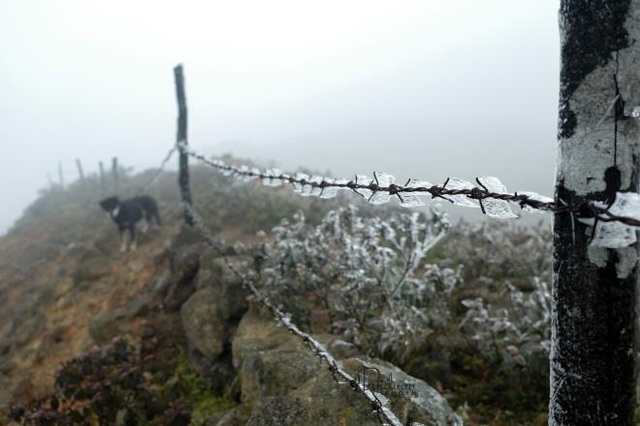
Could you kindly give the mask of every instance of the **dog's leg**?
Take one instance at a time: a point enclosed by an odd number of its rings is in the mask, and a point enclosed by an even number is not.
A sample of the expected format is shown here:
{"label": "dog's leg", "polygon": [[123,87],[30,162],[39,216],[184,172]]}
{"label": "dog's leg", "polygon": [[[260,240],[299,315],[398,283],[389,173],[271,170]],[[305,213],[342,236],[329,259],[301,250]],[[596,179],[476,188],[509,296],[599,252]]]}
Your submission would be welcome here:
{"label": "dog's leg", "polygon": [[146,233],[148,232],[150,226],[149,225],[149,220],[145,218],[145,219],[142,226],[141,231],[141,232]]}
{"label": "dog's leg", "polygon": [[127,251],[127,234],[125,229],[121,228],[120,229],[120,237],[121,243],[120,252],[124,253],[125,252]]}

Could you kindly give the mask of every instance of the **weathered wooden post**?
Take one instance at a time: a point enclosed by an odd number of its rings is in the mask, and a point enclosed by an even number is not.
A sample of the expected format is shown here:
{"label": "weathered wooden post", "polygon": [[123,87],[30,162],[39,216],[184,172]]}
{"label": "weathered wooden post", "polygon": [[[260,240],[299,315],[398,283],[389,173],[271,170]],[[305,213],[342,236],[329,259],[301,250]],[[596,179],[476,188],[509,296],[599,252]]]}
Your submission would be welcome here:
{"label": "weathered wooden post", "polygon": [[114,184],[114,194],[118,194],[118,161],[117,157],[113,157],[112,160],[112,172]]}
{"label": "weathered wooden post", "polygon": [[86,182],[85,179],[84,172],[82,167],[81,162],[79,158],[76,158],[76,164],[80,179],[82,185],[84,186]]}
{"label": "weathered wooden post", "polygon": [[[556,213],[554,224],[554,270],[549,425],[633,425],[636,397],[636,315],[638,272],[638,253],[637,232],[620,224],[603,223],[590,218],[588,207],[578,212]],[[638,192],[639,121],[631,112],[640,102],[640,0],[560,0],[561,61],[558,151],[556,186],[556,201],[573,207],[598,200],[609,206],[614,202],[617,192]]]}
{"label": "weathered wooden post", "polygon": [[99,161],[99,166],[100,182],[101,190],[104,194],[106,188],[105,179],[104,166],[102,161]]}
{"label": "weathered wooden post", "polygon": [[179,171],[178,182],[180,189],[182,202],[186,204],[184,207],[184,220],[187,225],[193,226],[193,218],[190,211],[186,205],[191,205],[192,203],[189,181],[188,156],[186,151],[187,139],[187,109],[184,82],[184,78],[182,64],[178,64],[174,69],[174,74],[178,107],[177,134],[176,140],[179,151]]}

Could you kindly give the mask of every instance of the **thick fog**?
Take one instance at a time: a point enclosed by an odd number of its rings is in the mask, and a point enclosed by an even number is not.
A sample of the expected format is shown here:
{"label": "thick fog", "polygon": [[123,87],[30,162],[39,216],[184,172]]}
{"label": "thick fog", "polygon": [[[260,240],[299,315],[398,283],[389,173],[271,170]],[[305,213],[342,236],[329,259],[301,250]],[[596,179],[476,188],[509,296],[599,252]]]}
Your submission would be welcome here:
{"label": "thick fog", "polygon": [[178,63],[184,63],[189,114],[189,144],[208,154],[229,154],[273,163],[288,171],[302,165],[343,178],[379,170],[395,175],[400,182],[411,177],[442,183],[449,175],[469,179],[482,175],[498,176],[509,190],[531,190],[552,196],[555,161],[559,55],[556,1],[517,2],[512,0],[334,1],[237,1],[190,2],[57,0],[49,1],[6,0],[0,3],[0,138],[2,146],[0,233],[4,233],[51,178],[57,180],[59,160],[63,164],[67,181],[76,179],[75,159],[80,158],[87,172],[96,172],[100,159],[108,165],[113,157],[138,171],[158,165],[175,141],[177,111],[172,68]]}

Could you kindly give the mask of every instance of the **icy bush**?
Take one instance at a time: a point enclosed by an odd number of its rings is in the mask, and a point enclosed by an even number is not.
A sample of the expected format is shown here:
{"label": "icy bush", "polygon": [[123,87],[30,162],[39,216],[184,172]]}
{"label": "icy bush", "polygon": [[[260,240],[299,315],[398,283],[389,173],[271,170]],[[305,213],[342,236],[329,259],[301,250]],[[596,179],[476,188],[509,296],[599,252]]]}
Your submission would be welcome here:
{"label": "icy bush", "polygon": [[547,284],[536,277],[531,280],[535,290],[525,293],[517,289],[509,282],[505,282],[506,292],[509,298],[502,298],[503,302],[501,307],[493,305],[480,298],[462,300],[462,304],[468,309],[460,327],[466,335],[470,337],[474,345],[481,353],[493,355],[495,361],[509,364],[514,363],[525,367],[531,359],[547,358],[550,350],[551,302],[551,295]]}
{"label": "icy bush", "polygon": [[329,212],[317,227],[309,227],[301,214],[296,215],[294,223],[284,222],[273,230],[273,242],[267,242],[263,245],[257,267],[262,280],[262,287],[269,297],[294,314],[294,320],[305,323],[312,310],[326,309],[331,317],[331,330],[357,346],[363,353],[403,360],[433,333],[444,329],[451,319],[449,303],[451,293],[460,281],[458,273],[452,269],[424,263],[425,256],[448,233],[450,225],[444,215],[435,210],[430,217],[415,212],[411,215],[394,213],[387,218],[361,216],[354,206]]}
{"label": "icy bush", "polygon": [[449,262],[463,262],[466,290],[461,302],[465,312],[459,327],[477,352],[499,364],[525,365],[547,358],[549,354],[551,297],[549,283],[551,279],[552,245],[551,233],[542,226],[527,228],[483,224],[479,225],[466,225],[455,231],[468,241],[457,246],[456,256],[450,256]]}

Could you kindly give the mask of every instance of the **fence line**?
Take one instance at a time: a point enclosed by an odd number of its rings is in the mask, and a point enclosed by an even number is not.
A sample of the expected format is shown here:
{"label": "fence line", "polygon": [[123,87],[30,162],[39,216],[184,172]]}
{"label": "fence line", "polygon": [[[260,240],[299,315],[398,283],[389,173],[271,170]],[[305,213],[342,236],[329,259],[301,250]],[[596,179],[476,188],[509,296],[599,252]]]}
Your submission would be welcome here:
{"label": "fence line", "polygon": [[[429,195],[433,198],[440,198],[460,206],[469,207],[479,207],[483,213],[493,217],[504,218],[516,217],[505,203],[512,202],[529,211],[556,212],[570,212],[581,218],[590,218],[605,222],[619,222],[629,226],[640,227],[640,219],[616,214],[609,209],[613,203],[606,206],[602,203],[584,201],[576,205],[569,205],[532,192],[508,193],[498,179],[489,177],[476,178],[477,186],[456,178],[449,178],[441,185],[435,185],[423,180],[410,179],[403,185],[397,185],[393,176],[383,173],[373,173],[373,179],[363,175],[356,175],[353,180],[337,179],[298,173],[291,175],[274,168],[263,170],[245,165],[237,166],[229,165],[220,160],[211,160],[193,150],[186,144],[178,142],[169,151],[154,176],[145,186],[145,190],[157,179],[172,156],[177,149],[226,175],[243,180],[261,179],[266,186],[279,186],[286,183],[291,184],[296,192],[304,196],[316,196],[327,199],[334,198],[339,190],[351,190],[373,204],[384,204],[395,195],[403,207],[416,207],[426,205],[417,195]],[[378,395],[386,399],[384,395],[370,390],[363,381],[353,377],[344,369],[339,361],[317,340],[297,327],[291,320],[291,315],[281,310],[258,291],[251,279],[234,267],[226,255],[217,244],[212,233],[192,204],[183,200],[183,208],[193,220],[193,225],[201,232],[209,247],[221,255],[232,273],[240,279],[242,284],[262,305],[266,306],[282,325],[298,337],[320,358],[325,362],[338,384],[347,384],[366,398],[376,412],[381,423],[397,426],[402,424],[393,411],[383,403]]]}
{"label": "fence line", "polygon": [[317,340],[297,327],[291,320],[291,315],[282,311],[266,297],[262,295],[249,278],[232,265],[225,253],[220,248],[216,242],[211,231],[204,222],[191,203],[183,202],[184,208],[189,211],[190,216],[193,220],[195,227],[199,229],[209,246],[215,251],[222,256],[227,266],[241,281],[242,285],[262,304],[267,307],[276,318],[291,332],[297,336],[319,357],[327,364],[336,381],[340,384],[348,384],[357,392],[366,398],[377,413],[382,424],[389,424],[395,426],[402,426],[402,422],[397,417],[380,399],[377,395],[383,395],[378,392],[374,392],[367,387],[365,380],[358,380],[349,374],[335,357]]}
{"label": "fence line", "polygon": [[[480,208],[483,214],[497,218],[516,218],[507,203],[515,203],[525,210],[557,213],[570,212],[582,219],[594,219],[604,222],[619,222],[627,226],[640,227],[640,219],[616,213],[620,208],[611,210],[618,202],[608,204],[587,200],[571,205],[533,192],[507,193],[506,189],[498,179],[493,177],[476,177],[477,186],[456,178],[447,178],[443,185],[435,185],[423,180],[410,179],[403,185],[396,185],[394,177],[385,173],[374,173],[372,179],[364,175],[355,175],[354,180],[328,178],[321,176],[309,176],[303,173],[287,174],[277,169],[273,168],[262,171],[255,167],[229,165],[220,160],[210,160],[185,145],[181,145],[188,155],[218,170],[225,175],[244,180],[261,179],[266,186],[278,186],[284,183],[292,184],[295,191],[301,195],[310,195],[322,198],[334,198],[339,190],[351,190],[373,204],[382,204],[388,202],[392,196],[396,196],[403,207],[416,207],[426,205],[417,195],[429,195],[433,198],[439,198],[463,207]],[[633,193],[626,193],[625,198],[621,197],[619,202],[622,206],[633,203],[640,205],[640,196]]]}
{"label": "fence line", "polygon": [[175,145],[169,151],[151,179],[140,189],[136,193],[136,195],[140,195],[148,190],[161,174],[171,158],[177,148]]}

